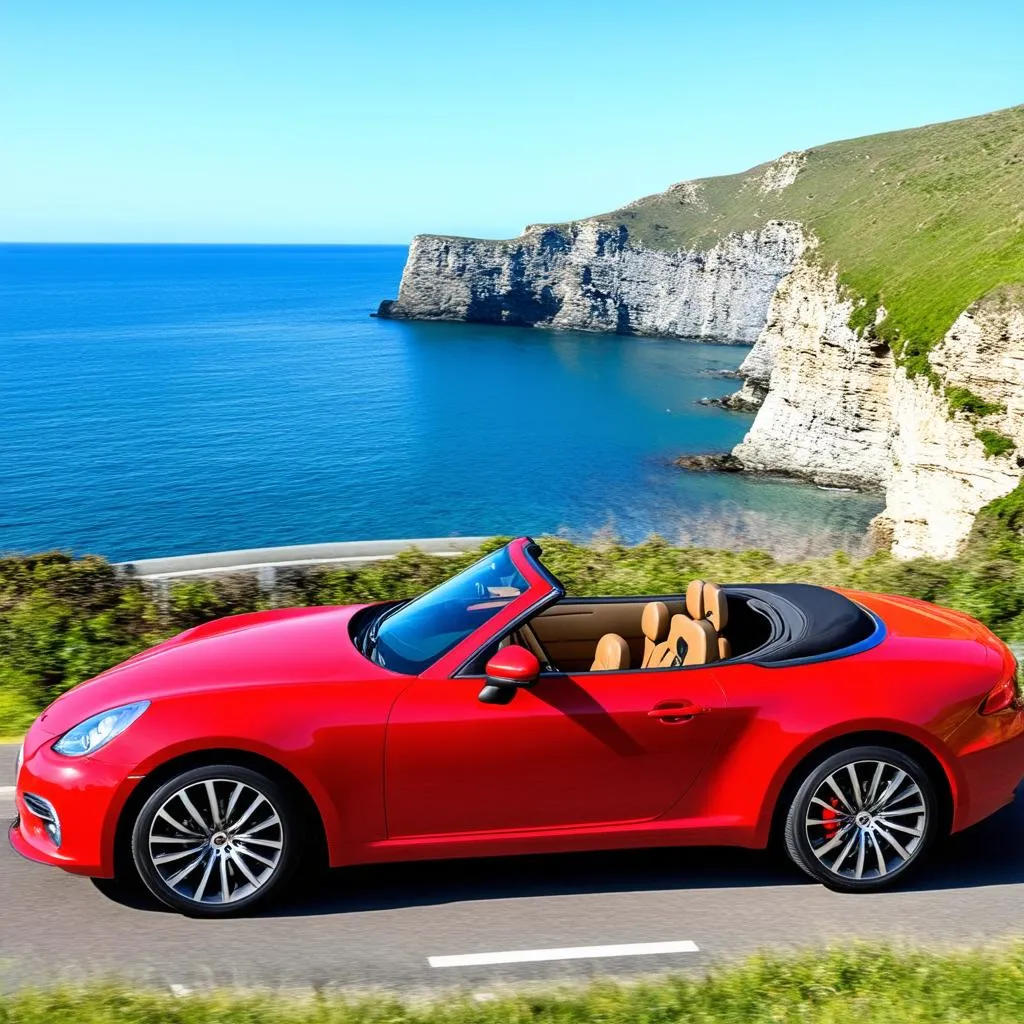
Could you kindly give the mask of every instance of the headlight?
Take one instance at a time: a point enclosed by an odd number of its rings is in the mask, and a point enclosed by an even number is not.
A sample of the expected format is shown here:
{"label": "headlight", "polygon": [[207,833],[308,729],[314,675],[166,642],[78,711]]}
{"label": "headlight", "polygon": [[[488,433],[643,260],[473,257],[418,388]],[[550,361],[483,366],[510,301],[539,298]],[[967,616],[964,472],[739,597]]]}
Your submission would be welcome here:
{"label": "headlight", "polygon": [[149,701],[142,701],[112,709],[89,718],[64,734],[53,746],[54,751],[66,756],[76,757],[91,753],[100,748],[127,729],[149,706]]}
{"label": "headlight", "polygon": [[24,762],[24,742],[19,747],[19,748],[16,760],[15,779],[15,785],[17,785],[20,776],[20,772]]}

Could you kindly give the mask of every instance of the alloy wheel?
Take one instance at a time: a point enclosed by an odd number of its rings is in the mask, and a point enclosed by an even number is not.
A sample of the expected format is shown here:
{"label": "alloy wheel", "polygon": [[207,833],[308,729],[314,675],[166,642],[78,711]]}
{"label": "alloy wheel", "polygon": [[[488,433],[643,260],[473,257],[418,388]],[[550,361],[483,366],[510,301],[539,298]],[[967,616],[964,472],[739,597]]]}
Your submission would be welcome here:
{"label": "alloy wheel", "polygon": [[280,813],[268,797],[250,784],[235,779],[210,778],[183,785],[164,800],[154,814],[147,835],[147,851],[150,864],[163,883],[180,898],[201,906],[227,906],[251,897],[271,881],[281,865],[285,846],[285,832]]}
{"label": "alloy wheel", "polygon": [[902,870],[914,858],[928,831],[928,804],[918,782],[903,768],[883,760],[854,760],[835,769],[817,786],[807,806],[804,823],[806,838],[813,855],[824,870],[839,879],[860,881],[884,878]]}

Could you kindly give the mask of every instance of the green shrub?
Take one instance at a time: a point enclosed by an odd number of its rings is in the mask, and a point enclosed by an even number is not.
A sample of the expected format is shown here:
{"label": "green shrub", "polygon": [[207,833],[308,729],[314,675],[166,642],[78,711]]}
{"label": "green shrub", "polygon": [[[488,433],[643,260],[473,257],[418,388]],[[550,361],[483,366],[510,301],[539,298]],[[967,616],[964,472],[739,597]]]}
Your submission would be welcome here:
{"label": "green shrub", "polygon": [[174,582],[169,589],[166,615],[171,635],[219,617],[261,610],[270,607],[270,601],[260,593],[257,579],[247,576],[233,576],[220,579],[205,579]]}
{"label": "green shrub", "polygon": [[122,578],[105,560],[90,556],[76,560],[62,553],[0,558],[0,693],[6,698],[0,708],[0,734],[6,734],[23,726],[25,704],[38,711],[65,690],[169,635],[168,626],[161,624],[151,600],[142,585]]}

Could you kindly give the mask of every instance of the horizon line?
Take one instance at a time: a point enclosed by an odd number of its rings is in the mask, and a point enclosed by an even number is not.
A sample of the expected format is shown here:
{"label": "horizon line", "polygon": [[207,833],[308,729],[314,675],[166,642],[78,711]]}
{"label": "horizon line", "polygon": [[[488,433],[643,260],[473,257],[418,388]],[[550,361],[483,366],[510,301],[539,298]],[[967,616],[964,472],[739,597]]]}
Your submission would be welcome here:
{"label": "horizon line", "polygon": [[209,246],[262,247],[409,247],[410,241],[400,242],[368,241],[364,242],[328,242],[218,241],[99,241],[55,241],[2,239],[0,246],[169,246],[194,247]]}

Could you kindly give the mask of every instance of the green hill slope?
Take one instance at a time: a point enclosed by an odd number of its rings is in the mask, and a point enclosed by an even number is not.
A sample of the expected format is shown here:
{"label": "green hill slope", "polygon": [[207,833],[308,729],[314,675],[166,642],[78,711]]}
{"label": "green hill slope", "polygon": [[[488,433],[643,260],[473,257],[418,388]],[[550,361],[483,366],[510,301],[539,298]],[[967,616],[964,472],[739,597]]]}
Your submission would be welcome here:
{"label": "green hill slope", "polygon": [[633,244],[662,249],[705,248],[726,234],[758,227],[770,220],[799,220],[821,243],[814,257],[827,266],[838,265],[842,283],[864,302],[850,324],[861,328],[873,322],[880,302],[889,314],[877,329],[911,373],[932,375],[926,353],[967,306],[1000,288],[1024,282],[1024,105],[978,117],[824,145],[792,158],[804,161],[791,185],[771,191],[764,186],[780,163],[762,165],[742,174],[700,180],[645,199],[595,219],[613,225],[626,225]]}

